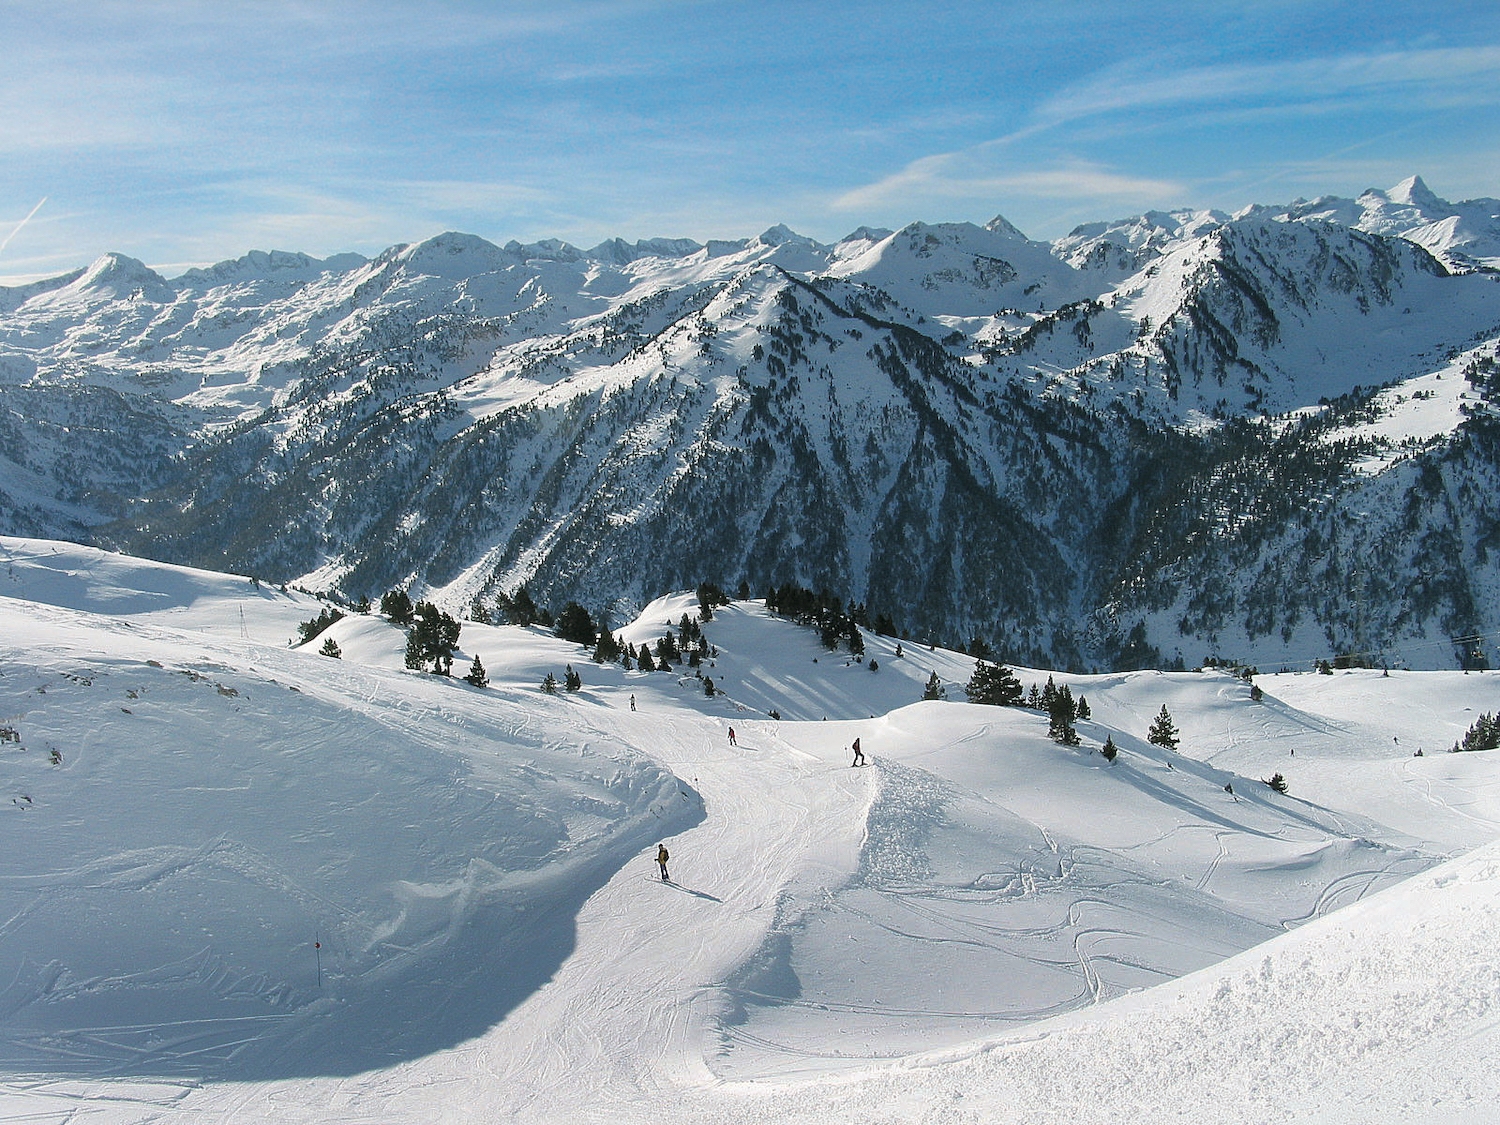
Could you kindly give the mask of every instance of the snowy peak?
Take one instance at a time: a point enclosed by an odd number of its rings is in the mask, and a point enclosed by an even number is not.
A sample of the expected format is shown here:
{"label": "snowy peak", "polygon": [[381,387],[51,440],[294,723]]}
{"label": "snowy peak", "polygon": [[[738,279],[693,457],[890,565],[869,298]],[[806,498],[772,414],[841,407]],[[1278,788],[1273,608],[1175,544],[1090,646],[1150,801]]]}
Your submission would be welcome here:
{"label": "snowy peak", "polygon": [[1430,190],[1420,176],[1414,175],[1402,181],[1384,194],[1392,202],[1407,204],[1428,212],[1439,212],[1447,209],[1448,205]]}
{"label": "snowy peak", "polygon": [[1038,311],[1078,299],[1086,290],[1076,270],[1053,255],[1048,244],[1028,241],[1009,225],[993,230],[968,223],[932,224],[914,222],[860,252],[839,259],[829,268],[832,275],[871,285],[924,315],[985,316],[1007,307]]}
{"label": "snowy peak", "polygon": [[1354,200],[1333,196],[1321,197],[1310,202],[1296,201],[1280,214],[1288,220],[1331,222],[1386,236],[1403,238],[1422,246],[1451,267],[1465,269],[1480,265],[1500,266],[1500,200],[1484,198],[1452,203],[1436,195],[1419,176],[1414,175],[1385,191],[1370,188]]}
{"label": "snowy peak", "polygon": [[176,298],[176,289],[160,275],[138,260],[121,254],[108,253],[95,260],[69,288],[92,299],[138,301],[142,300],[155,303],[169,303]]}
{"label": "snowy peak", "polygon": [[760,245],[768,247],[780,247],[789,245],[816,250],[826,249],[813,240],[797,233],[783,224],[777,224],[760,233],[754,241]]}
{"label": "snowy peak", "polygon": [[1027,236],[1001,215],[997,215],[984,225],[984,229],[990,232],[1008,238],[1023,242],[1030,242]]}
{"label": "snowy peak", "polygon": [[1052,245],[1055,254],[1076,268],[1098,274],[1103,279],[1120,280],[1145,267],[1175,246],[1195,240],[1229,220],[1225,213],[1212,210],[1184,210],[1170,212],[1150,211],[1138,216],[1111,221],[1082,224]]}
{"label": "snowy peak", "polygon": [[502,269],[523,259],[516,253],[499,247],[478,236],[450,231],[435,236],[401,251],[396,258],[404,272],[411,275],[421,275],[456,281]]}

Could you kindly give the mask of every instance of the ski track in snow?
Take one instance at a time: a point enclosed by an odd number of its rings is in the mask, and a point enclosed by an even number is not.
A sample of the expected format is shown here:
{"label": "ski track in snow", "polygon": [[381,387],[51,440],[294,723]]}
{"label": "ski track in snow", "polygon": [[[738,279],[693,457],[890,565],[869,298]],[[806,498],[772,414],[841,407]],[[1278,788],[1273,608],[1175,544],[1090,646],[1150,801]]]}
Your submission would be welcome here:
{"label": "ski track in snow", "polygon": [[[602,670],[537,632],[464,627],[493,676],[484,691],[400,671],[400,635],[373,618],[338,623],[342,662],[281,646],[317,603],[267,594],[247,617],[240,583],[68,547],[6,541],[15,586],[56,605],[0,599],[10,643],[0,675],[0,716],[27,744],[0,743],[0,781],[15,798],[6,828],[35,842],[0,861],[0,1018],[0,1119],[53,1122],[754,1121],[1492,1121],[1498,1109],[1492,1069],[1500,1054],[1500,844],[1430,870],[1435,860],[1494,840],[1500,817],[1492,755],[1408,755],[1401,741],[1443,745],[1487,703],[1492,677],[1265,677],[1265,706],[1224,675],[1067,677],[1095,703],[1081,749],[1055,747],[1035,713],[912,701],[934,662],[956,681],[966,661],[930,651],[899,662],[884,637],[867,639],[882,673],[824,657],[806,635],[745,606],[724,609],[706,629],[723,651],[711,672],[731,694],[706,701],[696,678]],[[1169,755],[1140,738],[1164,698],[1184,730],[1184,748]],[[548,699],[534,685],[571,659],[589,682],[576,697]],[[645,641],[694,602],[666,599],[626,630]],[[1275,767],[1293,777],[1294,793],[1277,797],[1257,780]],[[671,848],[673,884],[655,877],[656,840]],[[1112,766],[1090,751],[1108,731],[1122,750]],[[858,735],[872,763],[851,769],[848,745]],[[226,904],[242,913],[228,928],[208,916]],[[130,615],[97,611],[101,589]],[[763,718],[767,700],[803,721]],[[308,953],[320,936],[320,994]],[[168,930],[200,912],[201,933]],[[1380,691],[1402,707],[1365,708]]]}

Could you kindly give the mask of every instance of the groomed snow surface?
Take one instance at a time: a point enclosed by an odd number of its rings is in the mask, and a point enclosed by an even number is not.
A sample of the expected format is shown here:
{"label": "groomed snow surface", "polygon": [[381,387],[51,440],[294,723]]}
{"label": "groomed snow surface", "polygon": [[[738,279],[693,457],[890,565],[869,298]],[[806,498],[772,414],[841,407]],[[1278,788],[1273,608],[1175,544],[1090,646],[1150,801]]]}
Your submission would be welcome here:
{"label": "groomed snow surface", "polygon": [[[1187,1122],[1491,1122],[1500,1118],[1500,787],[1495,753],[1446,754],[1480,713],[1500,710],[1496,674],[1380,672],[1259,676],[1262,701],[1223,672],[1055,677],[1091,704],[1077,749],[1053,744],[1041,713],[960,703],[971,659],[867,634],[864,663],[748,602],[720,608],[705,624],[716,696],[690,671],[627,673],[539,630],[464,624],[456,674],[478,653],[492,680],[484,689],[403,668],[404,634],[378,616],[349,616],[308,646],[287,644],[320,604],[261,584],[43,541],[0,538],[0,1121],[38,1122]],[[634,643],[654,640],[697,603],[665,597],[622,631]],[[1174,753],[1143,741],[1163,704],[1183,734]],[[539,684],[572,664],[584,689],[547,696]],[[920,700],[933,670],[948,686],[949,702]],[[672,884],[656,877],[657,843],[671,849]],[[1096,751],[1108,735],[1122,751],[1111,765]],[[1277,771],[1292,785],[1283,796],[1260,781]],[[855,737],[871,762],[850,766]],[[343,658],[317,654],[332,635]]]}

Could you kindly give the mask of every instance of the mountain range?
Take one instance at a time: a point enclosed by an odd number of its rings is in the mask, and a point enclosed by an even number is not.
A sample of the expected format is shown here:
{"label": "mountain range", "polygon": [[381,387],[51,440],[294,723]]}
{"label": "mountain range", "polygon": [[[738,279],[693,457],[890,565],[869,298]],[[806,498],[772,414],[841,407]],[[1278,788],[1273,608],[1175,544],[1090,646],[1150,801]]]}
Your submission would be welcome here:
{"label": "mountain range", "polygon": [[576,601],[608,620],[627,620],[659,593],[707,581],[748,595],[795,582],[897,622],[905,635],[1074,671],[1225,661],[1303,668],[1320,661],[1446,668],[1493,662],[1500,625],[1500,373],[1500,200],[1445,202],[1416,176],[1389,190],[1226,212],[1177,210],[1084,225],[1052,243],[1031,240],[1005,220],[859,229],[830,246],[777,226],[750,240],[504,244],[452,232],[366,258],[259,252],[170,279],[119,253],[57,278],[0,290],[0,533],[67,539],[359,599],[400,587],[467,614],[525,586],[541,605]]}

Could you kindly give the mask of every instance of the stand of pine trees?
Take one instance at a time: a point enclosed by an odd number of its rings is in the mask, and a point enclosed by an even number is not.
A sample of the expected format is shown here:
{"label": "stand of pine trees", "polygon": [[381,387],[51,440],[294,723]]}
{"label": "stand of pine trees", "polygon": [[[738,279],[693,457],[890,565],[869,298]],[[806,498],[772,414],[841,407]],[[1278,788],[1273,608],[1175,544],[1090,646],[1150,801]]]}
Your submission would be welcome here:
{"label": "stand of pine trees", "polygon": [[1009,667],[979,659],[974,672],[965,689],[970,702],[1003,706],[1019,706],[1024,700],[1024,691],[1019,680]]}
{"label": "stand of pine trees", "polygon": [[450,675],[454,650],[457,645],[461,627],[458,621],[442,611],[433,603],[424,601],[417,604],[413,612],[413,620],[409,631],[404,663],[408,669],[420,670],[430,663],[432,673],[440,675]]}

